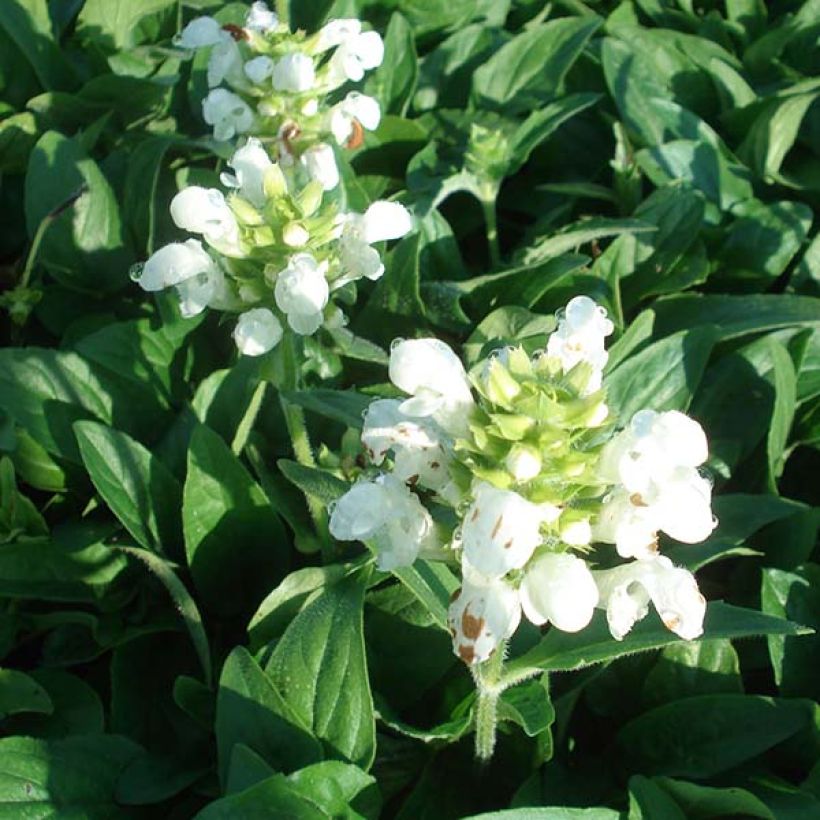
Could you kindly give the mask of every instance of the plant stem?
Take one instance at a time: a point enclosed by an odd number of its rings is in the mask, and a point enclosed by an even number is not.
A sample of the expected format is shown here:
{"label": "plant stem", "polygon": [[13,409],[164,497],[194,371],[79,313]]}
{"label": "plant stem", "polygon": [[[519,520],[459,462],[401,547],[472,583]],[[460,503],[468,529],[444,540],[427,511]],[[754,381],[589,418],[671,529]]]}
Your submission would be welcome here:
{"label": "plant stem", "polygon": [[280,22],[288,26],[290,25],[290,5],[289,0],[276,0],[275,6],[276,8],[276,12]]}
{"label": "plant stem", "polygon": [[476,712],[475,752],[478,759],[482,761],[488,761],[492,756],[495,747],[496,737],[498,700],[503,690],[500,682],[506,648],[506,642],[502,642],[496,649],[492,656],[478,668],[474,677],[478,690],[478,696]]}
{"label": "plant stem", "polygon": [[266,381],[260,380],[256,387],[243,416],[236,430],[231,446],[232,451],[236,456],[240,455],[246,444],[262,403],[267,385]]}
{"label": "plant stem", "polygon": [[483,197],[481,201],[485,219],[486,227],[486,232],[491,264],[494,269],[500,266],[500,249],[498,236],[495,197],[492,197]]}

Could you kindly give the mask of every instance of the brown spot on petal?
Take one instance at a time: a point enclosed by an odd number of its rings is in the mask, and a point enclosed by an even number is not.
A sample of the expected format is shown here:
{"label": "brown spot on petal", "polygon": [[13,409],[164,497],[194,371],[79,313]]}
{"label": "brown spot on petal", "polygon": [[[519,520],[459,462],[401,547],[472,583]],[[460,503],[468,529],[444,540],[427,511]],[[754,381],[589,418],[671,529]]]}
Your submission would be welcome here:
{"label": "brown spot on petal", "polygon": [[223,30],[228,32],[235,41],[249,40],[248,32],[243,28],[234,24],[226,24],[222,26]]}
{"label": "brown spot on petal", "polygon": [[668,629],[673,631],[680,626],[682,619],[677,615],[673,613],[666,613],[662,619],[664,624]]}
{"label": "brown spot on petal", "polygon": [[296,123],[290,122],[283,126],[281,130],[280,137],[281,141],[285,148],[288,154],[292,155],[295,153],[292,143],[295,140],[301,135],[301,130]]}
{"label": "brown spot on petal", "polygon": [[653,553],[659,553],[659,543],[658,538],[656,534],[652,541],[646,546],[648,550]]}
{"label": "brown spot on petal", "polygon": [[475,521],[479,515],[479,511],[478,507],[476,507],[470,519],[471,523]]}
{"label": "brown spot on petal", "polygon": [[460,645],[458,648],[458,654],[462,661],[468,664],[472,664],[475,659],[475,651],[473,646],[467,645]]}
{"label": "brown spot on petal", "polygon": [[462,616],[462,630],[465,637],[474,642],[479,637],[484,627],[486,621],[482,618],[477,618],[471,615],[466,608]]}
{"label": "brown spot on petal", "polygon": [[647,504],[639,493],[634,493],[628,497],[633,506],[640,507],[647,507]]}
{"label": "brown spot on petal", "polygon": [[503,544],[503,548],[505,549],[509,549],[512,547],[514,538],[510,538],[508,541]]}
{"label": "brown spot on petal", "polygon": [[419,474],[413,474],[415,475],[409,477],[406,482],[406,483],[412,487],[414,487],[417,483],[419,479]]}
{"label": "brown spot on petal", "polygon": [[354,150],[360,147],[364,141],[364,130],[361,124],[357,119],[353,118],[351,121],[352,132],[345,146],[347,149]]}
{"label": "brown spot on petal", "polygon": [[450,600],[449,598],[451,604],[455,602],[455,600],[459,597],[460,593],[460,589],[456,589],[450,596]]}
{"label": "brown spot on petal", "polygon": [[501,527],[503,519],[503,514],[501,514],[496,521],[491,534],[491,538],[495,538],[499,531]]}
{"label": "brown spot on petal", "polygon": [[430,465],[431,469],[437,469],[440,467],[440,463],[437,461],[433,461]]}

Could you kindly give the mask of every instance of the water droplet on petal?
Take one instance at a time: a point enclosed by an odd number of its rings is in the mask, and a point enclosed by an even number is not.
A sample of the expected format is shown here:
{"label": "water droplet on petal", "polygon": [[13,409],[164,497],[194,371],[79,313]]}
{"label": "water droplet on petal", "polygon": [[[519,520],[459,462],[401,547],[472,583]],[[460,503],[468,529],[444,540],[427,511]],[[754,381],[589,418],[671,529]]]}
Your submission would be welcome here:
{"label": "water droplet on petal", "polygon": [[129,277],[133,282],[138,282],[142,276],[145,263],[141,262],[135,264],[130,267],[129,272]]}

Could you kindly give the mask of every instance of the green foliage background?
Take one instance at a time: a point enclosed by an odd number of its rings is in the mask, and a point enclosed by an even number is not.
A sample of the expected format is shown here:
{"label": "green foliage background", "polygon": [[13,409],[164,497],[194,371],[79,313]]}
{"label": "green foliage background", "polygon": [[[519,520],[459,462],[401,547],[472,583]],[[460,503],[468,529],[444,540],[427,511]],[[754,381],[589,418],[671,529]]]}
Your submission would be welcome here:
{"label": "green foliage background", "polygon": [[[3,321],[0,361],[0,817],[396,817],[602,818],[820,817],[820,637],[820,569],[817,550],[820,419],[820,246],[813,215],[820,197],[820,1],[568,0],[291,0],[291,21],[312,31],[332,17],[359,16],[385,35],[386,61],[364,84],[389,116],[348,159],[341,193],[352,209],[396,192],[419,218],[420,230],[392,248],[383,280],[360,291],[349,328],[320,336],[306,347],[305,384],[288,398],[305,408],[320,462],[315,470],[294,463],[278,398],[259,360],[239,359],[216,313],[183,321],[168,297],[149,298],[129,281],[128,268],[176,236],[166,208],[178,186],[214,183],[231,148],[211,141],[199,116],[204,65],[181,61],[169,38],[199,12],[241,22],[245,6],[193,0],[3,0],[0,14],[0,303],[26,322]],[[500,745],[491,765],[475,764],[469,734],[474,695],[469,674],[451,653],[444,608],[457,580],[444,566],[419,563],[391,577],[371,571],[359,546],[320,547],[304,500],[328,504],[356,477],[361,410],[386,382],[386,347],[396,335],[435,334],[460,347],[469,363],[503,343],[543,346],[555,310],[581,292],[605,304],[617,327],[607,376],[613,405],[687,410],[709,434],[719,527],[705,544],[669,548],[675,562],[696,570],[710,605],[703,641],[684,644],[650,617],[621,644],[610,640],[601,619],[579,635],[520,630],[510,668],[539,675],[503,695]]]}

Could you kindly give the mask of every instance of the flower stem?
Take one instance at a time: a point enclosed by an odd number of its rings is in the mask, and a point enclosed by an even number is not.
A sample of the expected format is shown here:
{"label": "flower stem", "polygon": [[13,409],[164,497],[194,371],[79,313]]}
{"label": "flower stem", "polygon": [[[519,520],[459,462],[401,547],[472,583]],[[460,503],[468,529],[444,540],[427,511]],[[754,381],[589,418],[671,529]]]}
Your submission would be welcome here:
{"label": "flower stem", "polygon": [[503,690],[500,682],[506,648],[506,642],[502,642],[496,649],[492,656],[477,669],[474,675],[478,691],[478,697],[476,711],[475,751],[478,759],[482,761],[488,761],[492,756],[495,747],[497,723],[498,700]]}
{"label": "flower stem", "polygon": [[492,268],[497,268],[500,264],[500,248],[498,236],[495,197],[490,198],[482,198],[481,202],[486,224],[486,232],[491,264]]}
{"label": "flower stem", "polygon": [[290,5],[289,0],[276,0],[275,6],[276,8],[276,12],[280,22],[289,26],[290,24]]}

